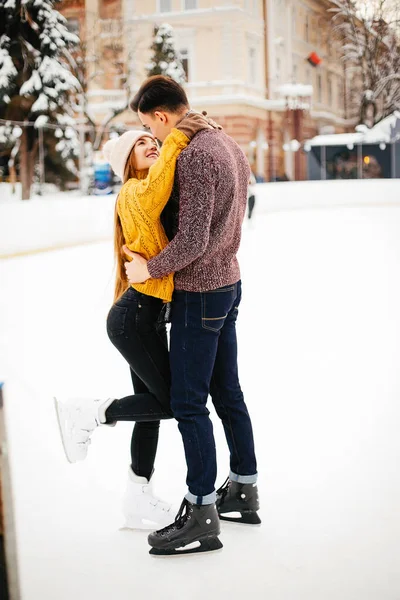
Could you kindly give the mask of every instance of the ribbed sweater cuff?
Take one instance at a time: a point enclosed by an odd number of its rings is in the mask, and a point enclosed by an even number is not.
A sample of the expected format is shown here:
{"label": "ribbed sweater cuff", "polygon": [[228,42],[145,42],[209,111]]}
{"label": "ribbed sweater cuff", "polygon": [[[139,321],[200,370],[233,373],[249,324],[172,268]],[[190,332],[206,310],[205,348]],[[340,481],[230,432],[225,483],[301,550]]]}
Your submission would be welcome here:
{"label": "ribbed sweater cuff", "polygon": [[148,261],[147,265],[149,273],[152,279],[159,279],[169,274],[169,272],[166,272],[159,263],[160,263],[160,259],[159,261],[157,256]]}
{"label": "ribbed sweater cuff", "polygon": [[186,148],[187,145],[190,140],[187,135],[183,133],[183,132],[176,128],[173,128],[170,133],[169,135],[173,138],[176,144],[183,149]]}

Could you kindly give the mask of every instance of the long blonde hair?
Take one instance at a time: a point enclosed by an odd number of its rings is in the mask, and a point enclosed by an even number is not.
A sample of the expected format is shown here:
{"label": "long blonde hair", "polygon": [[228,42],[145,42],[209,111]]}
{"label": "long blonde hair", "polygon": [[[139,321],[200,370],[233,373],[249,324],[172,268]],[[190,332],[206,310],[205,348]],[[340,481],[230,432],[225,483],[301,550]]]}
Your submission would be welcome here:
{"label": "long blonde hair", "polygon": [[[116,265],[116,275],[114,293],[114,304],[121,297],[130,286],[126,278],[124,263],[128,260],[122,248],[126,241],[124,236],[120,219],[118,212],[118,197],[117,197],[114,214],[114,250]],[[131,178],[138,178],[138,174],[135,162],[134,148],[133,147],[127,160],[124,172],[124,183]]]}

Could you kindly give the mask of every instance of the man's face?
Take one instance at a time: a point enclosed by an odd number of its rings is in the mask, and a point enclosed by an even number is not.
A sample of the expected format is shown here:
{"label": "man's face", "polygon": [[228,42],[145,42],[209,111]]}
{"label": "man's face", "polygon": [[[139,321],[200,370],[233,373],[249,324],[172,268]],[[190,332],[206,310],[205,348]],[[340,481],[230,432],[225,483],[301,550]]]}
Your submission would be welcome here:
{"label": "man's face", "polygon": [[139,111],[138,112],[138,116],[143,126],[150,130],[153,136],[163,142],[174,126],[179,119],[180,118],[172,113],[160,111],[156,111],[153,113],[149,113],[145,114]]}

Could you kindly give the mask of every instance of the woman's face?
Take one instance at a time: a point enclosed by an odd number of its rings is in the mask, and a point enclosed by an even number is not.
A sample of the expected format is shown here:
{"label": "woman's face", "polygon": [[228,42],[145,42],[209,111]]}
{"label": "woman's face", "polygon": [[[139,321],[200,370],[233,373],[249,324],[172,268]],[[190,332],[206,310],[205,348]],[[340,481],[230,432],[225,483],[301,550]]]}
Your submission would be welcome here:
{"label": "woman's face", "polygon": [[152,166],[159,156],[159,151],[155,140],[147,135],[145,135],[137,140],[134,146],[134,156],[136,169],[139,171],[143,170],[148,169]]}

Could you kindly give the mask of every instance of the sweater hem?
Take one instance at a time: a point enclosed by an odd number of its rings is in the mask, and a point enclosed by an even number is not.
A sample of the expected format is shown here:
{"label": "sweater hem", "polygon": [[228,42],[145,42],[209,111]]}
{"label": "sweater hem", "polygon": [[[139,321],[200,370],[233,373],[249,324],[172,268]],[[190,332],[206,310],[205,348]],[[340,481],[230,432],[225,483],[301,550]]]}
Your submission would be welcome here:
{"label": "sweater hem", "polygon": [[158,298],[166,302],[171,302],[172,298],[173,292],[174,287],[172,285],[169,290],[160,289],[160,280],[149,280],[143,284],[132,284],[131,287],[142,294]]}
{"label": "sweater hem", "polygon": [[229,285],[235,285],[240,279],[240,271],[233,273],[227,274],[223,277],[209,278],[206,281],[202,278],[191,277],[179,282],[179,280],[175,279],[175,291],[200,292],[207,292]]}

